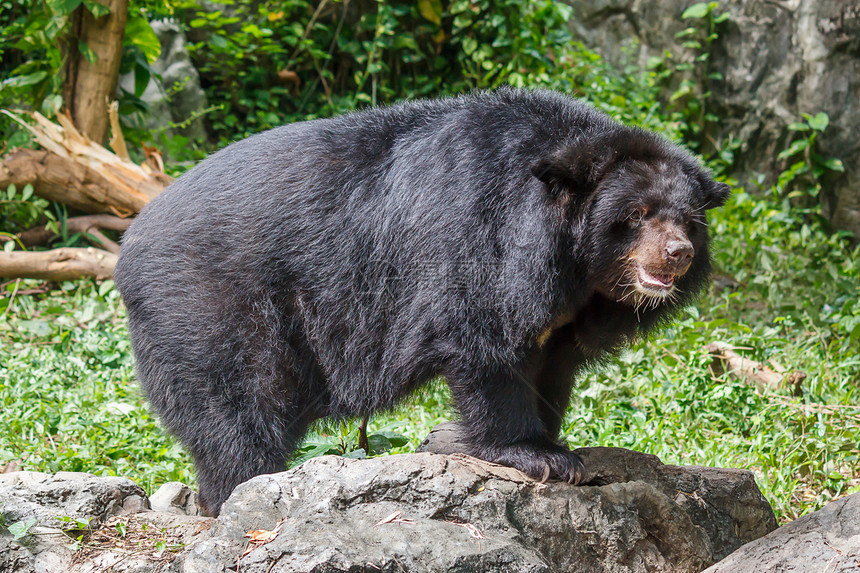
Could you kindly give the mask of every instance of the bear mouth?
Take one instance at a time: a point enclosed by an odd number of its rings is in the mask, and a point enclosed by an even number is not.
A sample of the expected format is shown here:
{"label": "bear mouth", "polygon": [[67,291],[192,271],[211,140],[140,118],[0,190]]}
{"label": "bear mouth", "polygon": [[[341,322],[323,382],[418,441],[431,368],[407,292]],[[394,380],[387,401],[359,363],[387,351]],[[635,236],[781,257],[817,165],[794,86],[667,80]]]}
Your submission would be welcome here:
{"label": "bear mouth", "polygon": [[650,296],[661,298],[669,296],[675,288],[674,284],[675,278],[675,274],[667,274],[651,272],[641,266],[637,266],[636,283],[635,288],[643,294]]}

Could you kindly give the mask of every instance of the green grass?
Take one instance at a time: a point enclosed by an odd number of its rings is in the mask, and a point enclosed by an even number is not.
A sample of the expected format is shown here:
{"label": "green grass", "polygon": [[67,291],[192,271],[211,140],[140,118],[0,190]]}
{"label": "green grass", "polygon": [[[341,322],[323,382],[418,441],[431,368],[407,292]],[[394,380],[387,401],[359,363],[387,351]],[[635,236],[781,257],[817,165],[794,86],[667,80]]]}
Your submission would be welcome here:
{"label": "green grass", "polygon": [[[64,282],[61,289],[41,294],[17,294],[0,325],[0,464],[15,460],[26,469],[50,472],[65,471],[85,471],[100,475],[129,476],[150,492],[156,484],[173,480],[193,482],[190,460],[179,445],[162,430],[146,405],[133,378],[130,343],[124,321],[124,310],[111,280],[96,286],[91,281]],[[21,281],[19,292],[38,286],[37,281]],[[8,295],[0,304],[6,307],[10,299]],[[6,288],[14,290],[14,282]]]}
{"label": "green grass", "polygon": [[[782,522],[819,508],[832,498],[860,490],[860,359],[857,352],[860,328],[860,252],[851,249],[843,236],[826,234],[816,216],[773,197],[757,198],[737,192],[727,206],[710,216],[718,274],[734,278],[738,285],[711,290],[697,305],[685,311],[673,325],[580,380],[563,429],[571,445],[619,445],[655,454],[667,463],[750,468]],[[40,283],[22,280],[13,300],[14,283],[8,283],[0,308],[0,405],[0,464],[15,460],[26,469],[46,471],[86,471],[101,475],[128,475],[150,492],[161,482],[176,480],[194,484],[191,462],[176,441],[164,432],[142,398],[134,379],[123,308],[111,282],[65,282],[61,289],[27,294]],[[712,374],[704,345],[715,340],[729,343],[754,360],[771,361],[808,374],[798,397],[788,387],[759,391],[744,381]],[[435,383],[398,411],[373,419],[371,430],[395,430],[409,438],[409,444],[391,451],[411,451],[437,422],[451,417],[447,389]],[[344,439],[348,451],[352,428],[348,425],[328,440]]]}

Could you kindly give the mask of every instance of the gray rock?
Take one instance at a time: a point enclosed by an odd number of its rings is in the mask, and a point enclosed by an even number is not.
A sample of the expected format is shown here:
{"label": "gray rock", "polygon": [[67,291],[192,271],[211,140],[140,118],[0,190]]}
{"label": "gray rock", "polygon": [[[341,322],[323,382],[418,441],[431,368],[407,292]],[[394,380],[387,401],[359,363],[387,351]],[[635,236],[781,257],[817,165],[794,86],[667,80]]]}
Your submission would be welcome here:
{"label": "gray rock", "polygon": [[107,517],[137,512],[149,507],[145,492],[130,479],[117,477],[97,477],[91,474],[74,472],[60,472],[54,475],[39,472],[22,471],[0,475],[0,505],[6,524],[36,518],[38,525],[59,527],[56,517],[82,518],[103,522]]}
{"label": "gray rock", "polygon": [[444,422],[435,426],[415,451],[419,453],[426,452],[441,454],[468,453],[468,447],[465,441],[461,440],[458,423],[454,422]]}
{"label": "gray rock", "polygon": [[[758,489],[752,473],[745,470],[712,468],[697,466],[677,466],[665,465],[655,456],[618,448],[595,447],[575,449],[586,465],[586,484],[595,485],[641,482],[657,488],[661,493],[683,509],[697,526],[703,528],[714,548],[714,559],[721,559],[747,540],[760,538],[776,528],[776,522],[772,510]],[[467,449],[456,422],[445,422],[433,428],[418,450],[443,454],[466,453]]]}
{"label": "gray rock", "polygon": [[[713,45],[712,70],[722,73],[724,80],[711,83],[713,110],[721,119],[712,136],[724,141],[730,136],[743,143],[737,156],[737,175],[743,181],[753,181],[757,172],[765,175],[770,182],[785,165],[775,157],[785,147],[790,134],[786,125],[799,119],[802,113],[827,112],[832,124],[818,140],[823,156],[841,158],[846,169],[844,176],[834,172],[825,180],[824,209],[836,227],[851,230],[860,239],[860,162],[860,51],[860,5],[854,0],[796,0],[778,1],[742,0],[722,3],[720,9],[730,12],[730,19],[719,27],[720,36]],[[691,57],[674,35],[692,23],[679,18],[692,1],[686,0],[566,0],[576,11],[570,27],[585,44],[615,62],[630,56],[640,63],[669,49],[681,61]]]}
{"label": "gray rock", "polygon": [[510,572],[595,571],[698,571],[776,526],[772,511],[759,492],[749,471],[663,466],[656,457],[620,449],[590,448],[580,451],[592,472],[590,479],[600,485],[577,487],[562,483],[539,484],[519,472],[462,455],[412,454],[357,460],[328,456],[313,459],[288,472],[259,476],[239,486],[225,504],[215,525],[172,563],[171,572],[222,571],[246,547],[248,530],[278,530],[278,536],[239,559],[242,572],[265,572],[275,561],[277,572],[362,571],[420,572],[427,571]]}
{"label": "gray rock", "polygon": [[830,503],[821,510],[800,518],[761,538],[742,547],[720,562],[707,569],[705,573],[732,573],[740,571],[777,571],[787,573],[793,572],[822,571],[829,573],[848,572],[856,573],[860,568],[860,492]]}
{"label": "gray rock", "polygon": [[169,482],[164,484],[154,493],[149,498],[152,510],[166,513],[196,516],[202,514],[197,499],[197,494],[189,487],[179,482]]}
{"label": "gray rock", "polygon": [[[192,64],[185,37],[177,23],[170,21],[154,21],[150,24],[161,44],[161,53],[151,67],[154,72],[160,75],[160,80],[153,76],[140,98],[150,106],[146,114],[143,127],[151,131],[167,130],[168,135],[179,133],[193,140],[202,140],[207,137],[203,121],[199,114],[208,107],[207,97],[201,86],[198,72]],[[120,78],[119,85],[127,91],[134,92],[134,74],[127,74]],[[171,125],[183,125],[176,129]]]}
{"label": "gray rock", "polygon": [[[663,571],[696,572],[775,527],[772,511],[759,493],[749,471],[665,466],[654,456],[612,448],[586,448],[579,451],[587,463],[591,485],[577,487],[562,483],[538,483],[513,469],[484,462],[464,455],[410,454],[361,460],[328,456],[314,459],[290,471],[257,477],[237,487],[216,519],[187,515],[196,508],[194,493],[182,484],[165,484],[149,501],[138,486],[124,478],[100,478],[87,474],[19,472],[0,476],[0,569],[5,573],[90,573],[97,571],[140,573],[158,570],[188,573],[221,571],[280,572],[384,571],[393,573],[428,572],[616,572]],[[29,532],[15,541],[10,534],[9,525],[33,519]],[[87,527],[64,532],[71,524],[56,517],[89,519]],[[456,424],[447,430],[456,440]]]}
{"label": "gray rock", "polygon": [[[25,471],[0,475],[0,514],[4,528],[0,526],[0,570],[4,573],[69,573],[102,571],[127,572],[150,572],[169,561],[173,553],[159,553],[155,545],[161,539],[173,546],[185,544],[212,519],[160,514],[148,510],[149,502],[141,488],[129,479],[116,477],[98,477],[84,473],[61,472],[55,475]],[[8,528],[17,523],[31,524],[25,536],[14,540]],[[115,526],[120,521],[126,526],[127,538],[121,536]],[[88,521],[87,527],[81,527],[76,520]]]}

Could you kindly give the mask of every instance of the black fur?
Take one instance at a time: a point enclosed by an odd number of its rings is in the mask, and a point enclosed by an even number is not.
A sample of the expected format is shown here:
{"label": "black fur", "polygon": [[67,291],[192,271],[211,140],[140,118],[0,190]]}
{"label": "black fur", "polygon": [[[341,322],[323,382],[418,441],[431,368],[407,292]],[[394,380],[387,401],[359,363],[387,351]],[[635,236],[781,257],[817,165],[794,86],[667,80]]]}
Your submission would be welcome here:
{"label": "black fur", "polygon": [[[503,90],[452,99],[411,103],[281,127],[230,145],[185,174],[146,207],[126,233],[115,277],[127,307],[139,378],[157,412],[195,457],[202,503],[214,515],[236,484],[259,474],[280,471],[315,418],[363,416],[391,407],[436,375],[446,376],[476,456],[516,467],[536,477],[556,476],[574,482],[582,478],[582,461],[555,440],[577,370],[655,326],[702,288],[710,271],[704,210],[723,203],[729,190],[711,178],[688,153],[652,134],[620,125],[592,108],[555,92]],[[632,208],[645,203],[651,216],[685,225],[696,251],[691,267],[677,282],[673,297],[633,304],[621,279],[626,255],[639,235],[628,220]]]}

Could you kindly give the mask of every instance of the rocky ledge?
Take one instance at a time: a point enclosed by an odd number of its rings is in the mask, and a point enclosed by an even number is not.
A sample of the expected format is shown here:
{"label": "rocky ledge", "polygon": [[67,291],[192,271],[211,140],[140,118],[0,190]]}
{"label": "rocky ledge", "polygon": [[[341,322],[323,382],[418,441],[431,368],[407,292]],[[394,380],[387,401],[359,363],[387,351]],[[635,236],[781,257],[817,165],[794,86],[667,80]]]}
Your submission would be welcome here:
{"label": "rocky ledge", "polygon": [[439,572],[646,572],[663,571],[698,572],[777,528],[772,511],[749,471],[664,465],[654,456],[616,448],[586,448],[579,450],[589,469],[589,485],[577,487],[557,482],[539,483],[514,470],[458,454],[417,453],[360,460],[328,456],[313,459],[287,472],[256,477],[236,488],[217,519],[198,516],[193,492],[180,484],[167,484],[149,499],[130,479],[94,477],[88,474],[17,472],[0,476],[0,512],[4,524],[0,538],[0,571],[21,572],[169,571],[178,572]]}

